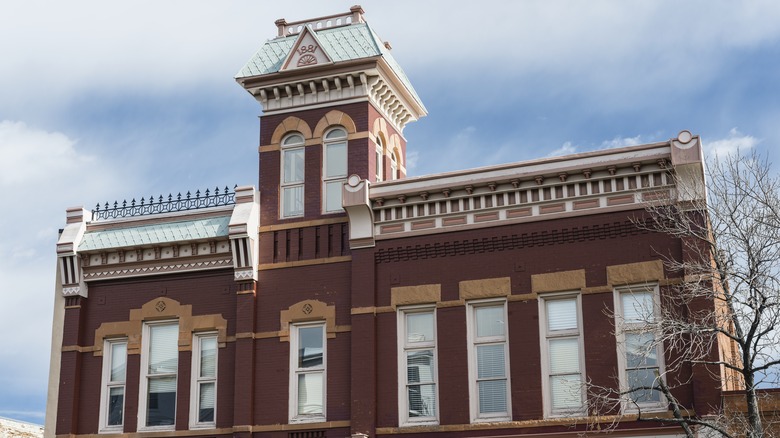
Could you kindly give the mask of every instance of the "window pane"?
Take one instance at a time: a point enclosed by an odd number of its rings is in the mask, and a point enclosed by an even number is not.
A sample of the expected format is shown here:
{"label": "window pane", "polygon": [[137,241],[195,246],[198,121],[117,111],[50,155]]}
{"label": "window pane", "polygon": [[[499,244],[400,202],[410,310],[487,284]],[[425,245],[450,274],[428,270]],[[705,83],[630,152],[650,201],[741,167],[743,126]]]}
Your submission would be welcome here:
{"label": "window pane", "polygon": [[110,382],[121,382],[125,381],[126,367],[126,353],[127,343],[112,343],[110,355],[111,359]]}
{"label": "window pane", "polygon": [[315,327],[302,327],[298,329],[299,341],[298,350],[298,367],[303,368],[314,367],[323,365],[323,326]]}
{"label": "window pane", "polygon": [[427,313],[410,313],[406,314],[407,343],[434,341],[434,322],[433,313],[425,312]]}
{"label": "window pane", "polygon": [[345,130],[340,128],[339,128],[331,130],[327,133],[325,138],[328,139],[344,138],[347,135]]}
{"label": "window pane", "polygon": [[409,410],[408,415],[410,418],[415,417],[432,417],[436,415],[436,408],[435,385],[431,384],[427,385],[412,385],[408,387],[408,394]]}
{"label": "window pane", "polygon": [[569,338],[567,339],[554,339],[549,341],[549,350],[550,370],[551,374],[578,373],[580,369],[579,360],[579,343],[577,338]]}
{"label": "window pane", "polygon": [[147,404],[146,426],[150,426],[175,425],[176,380],[176,377],[159,377],[157,378],[149,378],[149,390]]}
{"label": "window pane", "polygon": [[209,382],[200,384],[199,408],[198,417],[198,422],[214,422],[215,395],[215,382]]}
{"label": "window pane", "polygon": [[581,394],[582,388],[580,374],[560,376],[551,376],[552,407],[554,410],[569,409],[576,409],[582,407],[582,398]]}
{"label": "window pane", "polygon": [[304,151],[303,147],[298,149],[288,150],[284,150],[284,183],[304,182]]}
{"label": "window pane", "polygon": [[109,389],[109,400],[108,405],[107,426],[117,426],[123,424],[123,413],[124,391],[124,387],[113,387]]}
{"label": "window pane", "polygon": [[303,196],[304,194],[304,190],[303,186],[296,186],[294,187],[288,187],[283,189],[283,216],[287,217],[292,216],[301,215],[303,214],[304,202]]}
{"label": "window pane", "polygon": [[433,354],[433,350],[423,350],[421,351],[411,351],[407,353],[407,369],[408,383],[425,383],[434,381]]}
{"label": "window pane", "polygon": [[326,182],[326,211],[338,211],[342,210],[342,188],[344,181],[340,180],[338,181]]}
{"label": "window pane", "polygon": [[495,381],[486,381],[478,382],[479,402],[479,413],[503,413],[507,411],[506,394],[506,380],[497,380]]}
{"label": "window pane", "polygon": [[326,164],[325,177],[328,178],[333,177],[346,176],[347,172],[347,143],[336,143],[327,145],[326,146]]}
{"label": "window pane", "polygon": [[576,329],[578,328],[576,299],[567,299],[563,300],[556,300],[546,301],[548,330],[551,331]]}
{"label": "window pane", "polygon": [[216,377],[216,372],[217,341],[216,337],[204,337],[200,339],[200,377]]}
{"label": "window pane", "polygon": [[149,327],[149,334],[150,338],[149,342],[150,348],[149,365],[148,374],[176,373],[178,365],[178,324],[167,324],[165,325],[153,325]]}
{"label": "window pane", "polygon": [[477,337],[499,336],[503,336],[505,332],[504,315],[504,310],[503,306],[493,306],[491,307],[476,307],[475,309],[477,332]]}
{"label": "window pane", "polygon": [[378,180],[381,180],[383,172],[382,171],[382,154],[381,149],[376,149],[375,159],[376,175]]}
{"label": "window pane", "polygon": [[476,350],[477,356],[477,364],[478,378],[486,378],[505,377],[505,353],[504,344],[498,344],[496,345],[489,345],[477,346]]}
{"label": "window pane", "polygon": [[308,373],[306,374],[299,374],[298,379],[298,414],[323,414],[323,377],[322,373]]}
{"label": "window pane", "polygon": [[623,313],[624,323],[648,323],[654,320],[653,307],[653,295],[649,292],[635,292],[631,293],[621,293],[621,302]]}
{"label": "window pane", "polygon": [[631,399],[639,403],[646,402],[660,402],[660,392],[652,389],[637,389],[640,388],[650,388],[657,387],[655,380],[657,368],[647,368],[649,369],[627,370],[629,388],[635,390],[629,394]]}
{"label": "window pane", "polygon": [[304,137],[299,134],[293,134],[288,136],[283,140],[282,144],[286,146],[291,145],[295,145],[304,143]]}
{"label": "window pane", "polygon": [[627,367],[632,368],[643,366],[648,366],[653,367],[658,366],[657,350],[654,344],[654,335],[651,333],[625,333],[625,342]]}

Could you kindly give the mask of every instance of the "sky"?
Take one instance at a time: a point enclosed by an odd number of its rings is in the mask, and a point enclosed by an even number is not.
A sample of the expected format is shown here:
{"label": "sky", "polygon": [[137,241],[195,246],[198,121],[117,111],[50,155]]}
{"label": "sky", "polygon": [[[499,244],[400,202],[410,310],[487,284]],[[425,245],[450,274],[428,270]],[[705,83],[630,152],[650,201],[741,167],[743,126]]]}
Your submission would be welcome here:
{"label": "sky", "polygon": [[[72,0],[68,1],[0,0],[0,276],[3,300],[0,317],[0,416],[43,424],[46,397],[55,275],[57,230],[65,225],[65,208],[121,200],[235,185],[257,184],[257,154],[260,105],[232,79],[266,39],[276,36],[275,19],[298,20],[348,11],[353,2],[232,0],[228,1]],[[780,153],[780,1],[706,0],[478,1],[363,0],[367,21],[392,48],[430,113],[403,131],[408,141],[407,171],[410,176],[608,148],[668,140],[685,128],[702,137],[708,155],[755,148],[777,163]]]}

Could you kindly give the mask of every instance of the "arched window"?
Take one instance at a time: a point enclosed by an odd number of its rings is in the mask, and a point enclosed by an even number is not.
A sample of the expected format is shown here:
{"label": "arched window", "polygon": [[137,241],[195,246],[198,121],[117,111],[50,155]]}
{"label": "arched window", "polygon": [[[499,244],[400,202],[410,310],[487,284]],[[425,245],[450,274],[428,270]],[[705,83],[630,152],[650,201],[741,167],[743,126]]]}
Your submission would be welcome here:
{"label": "arched window", "polygon": [[376,140],[375,167],[376,181],[380,183],[383,179],[383,164],[384,146],[380,137],[377,137]]}
{"label": "arched window", "polygon": [[324,137],[323,170],[323,213],[329,213],[342,211],[342,188],[347,176],[347,133],[345,129],[338,127],[328,131]]}
{"label": "arched window", "polygon": [[394,180],[398,179],[398,162],[397,157],[395,149],[391,154],[391,179]]}
{"label": "arched window", "polygon": [[304,176],[305,158],[304,137],[299,133],[295,132],[284,137],[281,143],[282,150],[281,201],[282,212],[281,217],[284,218],[300,216],[304,215]]}

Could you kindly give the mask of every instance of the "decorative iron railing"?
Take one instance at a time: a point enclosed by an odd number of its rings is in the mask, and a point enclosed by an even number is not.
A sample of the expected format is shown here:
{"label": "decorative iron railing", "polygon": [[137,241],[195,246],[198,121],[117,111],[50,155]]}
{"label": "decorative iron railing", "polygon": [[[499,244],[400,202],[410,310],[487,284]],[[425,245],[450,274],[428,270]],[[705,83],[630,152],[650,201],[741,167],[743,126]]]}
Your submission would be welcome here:
{"label": "decorative iron railing", "polygon": [[192,194],[188,191],[184,196],[179,192],[176,196],[169,194],[166,198],[161,195],[156,199],[152,196],[137,201],[133,198],[130,202],[123,200],[122,204],[116,201],[112,204],[105,203],[102,207],[99,202],[92,211],[93,221],[130,217],[191,210],[235,204],[235,191],[231,191],[227,186],[223,190],[218,187],[211,191],[207,188],[203,193],[199,190]]}

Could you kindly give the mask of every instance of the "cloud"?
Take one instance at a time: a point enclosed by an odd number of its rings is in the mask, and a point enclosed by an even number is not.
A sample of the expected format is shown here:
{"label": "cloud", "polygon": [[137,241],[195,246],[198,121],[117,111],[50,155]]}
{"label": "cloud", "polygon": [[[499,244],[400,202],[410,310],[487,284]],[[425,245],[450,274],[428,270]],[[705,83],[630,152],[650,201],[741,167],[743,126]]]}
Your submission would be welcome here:
{"label": "cloud", "polygon": [[0,215],[0,276],[3,280],[4,304],[0,308],[0,332],[24,334],[3,337],[0,349],[0,414],[29,420],[38,416],[36,409],[43,406],[46,395],[51,333],[52,308],[55,279],[55,244],[57,237],[56,226],[65,224],[64,209],[85,199],[103,196],[122,187],[132,187],[137,184],[136,174],[143,180],[143,173],[138,173],[130,160],[118,163],[97,154],[88,154],[79,149],[79,143],[65,133],[33,127],[22,121],[2,120],[0,125],[0,189],[3,193],[3,203],[12,213]]}
{"label": "cloud", "polygon": [[29,127],[23,122],[17,122],[6,120],[0,122],[0,154],[3,158],[0,162],[0,187],[21,186],[46,180],[54,176],[67,178],[69,173],[76,171],[90,165],[94,161],[94,157],[77,154],[74,148],[76,142],[60,132],[49,132]]}
{"label": "cloud", "polygon": [[739,152],[743,153],[753,148],[761,142],[761,140],[750,135],[743,134],[734,126],[729,132],[727,137],[710,142],[704,142],[705,153],[710,157],[724,157],[729,155],[733,155]]}
{"label": "cloud", "polygon": [[578,147],[572,144],[571,142],[567,141],[559,148],[554,150],[547,154],[547,157],[552,157],[568,155],[575,154],[577,151]]}
{"label": "cloud", "polygon": [[600,149],[608,149],[624,147],[634,146],[648,142],[643,140],[641,135],[638,135],[634,137],[616,137],[610,140],[604,141],[600,144]]}
{"label": "cloud", "polygon": [[406,162],[406,166],[407,172],[409,172],[413,170],[417,167],[417,165],[419,158],[419,151],[415,150],[411,150],[413,151],[407,151]]}

